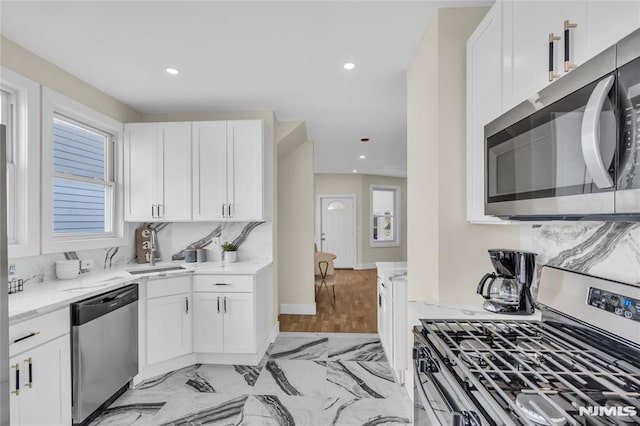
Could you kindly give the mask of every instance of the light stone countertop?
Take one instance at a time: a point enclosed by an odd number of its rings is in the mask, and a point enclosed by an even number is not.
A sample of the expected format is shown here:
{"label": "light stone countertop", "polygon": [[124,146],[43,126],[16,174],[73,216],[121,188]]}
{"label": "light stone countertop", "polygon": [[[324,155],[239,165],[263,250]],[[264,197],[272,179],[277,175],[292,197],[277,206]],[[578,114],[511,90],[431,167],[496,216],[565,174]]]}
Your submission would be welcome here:
{"label": "light stone countertop", "polygon": [[391,283],[396,279],[406,279],[407,271],[407,262],[376,262],[376,266],[379,275],[382,279]]}
{"label": "light stone countertop", "polygon": [[205,274],[252,275],[271,264],[264,262],[245,262],[227,263],[217,262],[195,263],[173,262],[158,262],[155,267],[166,266],[185,266],[184,270],[133,275],[126,270],[143,269],[149,265],[128,264],[116,269],[104,270],[97,270],[81,275],[77,279],[67,280],[46,280],[40,283],[36,282],[27,283],[22,292],[9,295],[9,323],[12,324],[65,307],[74,302],[113,290],[128,284],[151,278],[166,278],[190,273]]}
{"label": "light stone countertop", "polygon": [[411,326],[420,324],[420,319],[453,319],[476,320],[492,319],[499,320],[541,320],[541,313],[537,310],[531,315],[508,315],[492,313],[482,308],[482,299],[476,304],[458,304],[431,302],[415,301],[408,302],[408,315]]}

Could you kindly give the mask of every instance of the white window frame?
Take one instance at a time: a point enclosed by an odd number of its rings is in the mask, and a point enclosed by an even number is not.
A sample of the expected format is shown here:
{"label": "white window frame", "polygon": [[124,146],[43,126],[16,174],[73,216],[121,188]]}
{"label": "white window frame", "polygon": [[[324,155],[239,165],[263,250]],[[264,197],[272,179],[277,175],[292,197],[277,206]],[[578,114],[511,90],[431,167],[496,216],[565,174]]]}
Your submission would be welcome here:
{"label": "white window frame", "polygon": [[[370,239],[370,248],[399,247],[401,246],[401,199],[401,187],[393,185],[385,185],[371,184],[369,191],[370,217],[369,235]],[[387,241],[378,241],[374,240],[374,227],[373,194],[374,190],[391,191],[394,195],[393,229],[395,240]]]}
{"label": "white window frame", "polygon": [[4,67],[0,67],[0,89],[13,94],[14,106],[13,129],[10,130],[13,135],[13,170],[14,200],[8,200],[7,208],[12,210],[13,223],[8,223],[8,234],[10,238],[8,242],[8,258],[14,258],[40,255],[40,193],[39,189],[40,177],[40,85]]}
{"label": "white window frame", "polygon": [[[127,245],[128,229],[123,220],[123,136],[124,124],[117,121],[78,102],[43,86],[42,93],[42,220],[42,253],[55,253],[67,251],[85,250]],[[53,169],[53,119],[57,116],[62,116],[110,134],[114,140],[113,147],[114,175],[112,217],[106,212],[105,220],[109,220],[112,224],[111,232],[100,234],[73,234],[55,235],[53,229],[53,180],[56,175]]]}

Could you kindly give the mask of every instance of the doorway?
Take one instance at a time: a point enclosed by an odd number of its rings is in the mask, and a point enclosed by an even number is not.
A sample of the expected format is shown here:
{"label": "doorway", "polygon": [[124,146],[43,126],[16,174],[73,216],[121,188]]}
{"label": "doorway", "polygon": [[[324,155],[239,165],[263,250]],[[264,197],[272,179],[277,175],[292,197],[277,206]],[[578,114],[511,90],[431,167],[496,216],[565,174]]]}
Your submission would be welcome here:
{"label": "doorway", "polygon": [[318,217],[318,226],[319,250],[325,252],[334,253],[336,257],[334,264],[336,268],[353,268],[356,263],[356,202],[355,195],[319,195],[317,204],[319,212]]}

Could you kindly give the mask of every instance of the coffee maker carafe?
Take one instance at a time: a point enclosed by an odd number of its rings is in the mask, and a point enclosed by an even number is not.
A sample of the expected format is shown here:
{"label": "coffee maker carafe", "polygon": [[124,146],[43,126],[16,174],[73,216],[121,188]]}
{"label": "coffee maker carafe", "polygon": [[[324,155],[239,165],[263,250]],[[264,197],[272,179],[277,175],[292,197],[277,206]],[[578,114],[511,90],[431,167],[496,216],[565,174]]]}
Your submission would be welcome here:
{"label": "coffee maker carafe", "polygon": [[476,292],[485,298],[483,308],[489,311],[504,314],[519,314],[524,315],[533,314],[535,309],[530,289],[534,276],[536,254],[522,251],[497,249],[488,250],[491,261],[496,271],[485,274],[478,284]]}

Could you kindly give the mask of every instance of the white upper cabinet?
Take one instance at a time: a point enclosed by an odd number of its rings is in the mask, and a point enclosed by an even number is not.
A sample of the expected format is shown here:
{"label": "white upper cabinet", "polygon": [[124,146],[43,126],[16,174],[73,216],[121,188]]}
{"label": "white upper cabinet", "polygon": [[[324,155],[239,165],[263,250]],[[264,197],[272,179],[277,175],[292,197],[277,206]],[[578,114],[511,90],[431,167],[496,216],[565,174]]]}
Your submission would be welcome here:
{"label": "white upper cabinet", "polygon": [[[562,74],[564,47],[562,39],[564,28],[564,22],[568,15],[568,1],[533,1],[507,0],[503,2],[503,33],[504,63],[503,110],[507,110],[527,99],[549,84],[551,78],[559,78]],[[553,41],[553,77],[549,67],[550,45]],[[556,37],[552,42],[551,37]]]}
{"label": "white upper cabinet", "polygon": [[259,120],[245,120],[241,121],[228,121],[228,157],[227,161],[228,167],[228,202],[230,206],[230,212],[229,219],[240,221],[263,220],[264,216],[263,183],[264,163],[263,121]]}
{"label": "white upper cabinet", "polygon": [[125,125],[125,221],[191,221],[191,123],[185,121],[179,123],[134,123]]}
{"label": "white upper cabinet", "polygon": [[484,125],[499,116],[502,110],[502,56],[502,3],[496,3],[488,13],[469,39],[467,43],[467,192],[467,220],[471,222],[499,222],[500,219],[484,215]]}
{"label": "white upper cabinet", "polygon": [[264,185],[264,136],[262,120],[240,120],[221,122],[194,122],[193,180],[194,184],[193,219],[198,220],[260,221],[265,220]]}
{"label": "white upper cabinet", "polygon": [[159,125],[158,155],[159,159],[157,183],[158,209],[160,218],[164,221],[182,221],[191,219],[191,123],[164,123]]}
{"label": "white upper cabinet", "polygon": [[225,219],[224,205],[227,201],[227,121],[214,121],[212,122],[199,122],[193,123],[193,178],[194,186],[193,209],[193,219],[204,221],[211,220],[216,221]]}
{"label": "white upper cabinet", "polygon": [[155,156],[157,141],[157,126],[139,123],[125,125],[125,220],[132,221],[148,221],[152,216],[152,208],[155,204],[155,200],[156,162]]}
{"label": "white upper cabinet", "polygon": [[640,27],[640,1],[601,1],[570,1],[568,19],[577,26],[570,30],[571,58],[576,65],[580,65]]}
{"label": "white upper cabinet", "polygon": [[[640,27],[640,1],[594,1],[588,0],[538,1],[504,0],[503,5],[503,45],[504,49],[503,66],[504,77],[503,94],[503,111],[508,110],[523,101],[530,98],[553,81],[566,75],[575,67],[585,62]],[[551,42],[553,47],[552,56],[552,72],[549,59]],[[565,57],[565,43],[570,47]]]}

